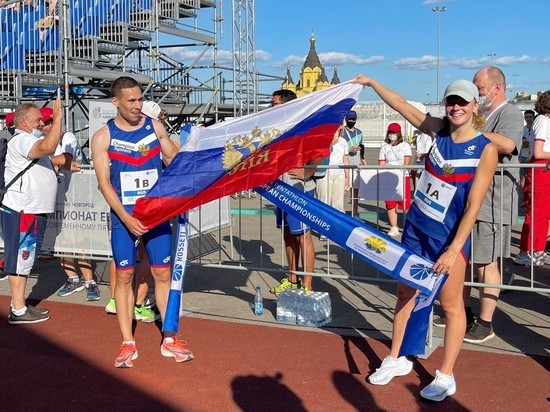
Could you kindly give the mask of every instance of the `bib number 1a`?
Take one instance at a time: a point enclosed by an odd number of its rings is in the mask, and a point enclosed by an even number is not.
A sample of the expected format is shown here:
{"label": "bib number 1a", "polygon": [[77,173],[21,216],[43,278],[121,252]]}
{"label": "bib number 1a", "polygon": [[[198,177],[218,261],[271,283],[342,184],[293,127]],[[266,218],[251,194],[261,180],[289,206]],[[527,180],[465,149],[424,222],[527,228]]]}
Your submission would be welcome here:
{"label": "bib number 1a", "polygon": [[442,222],[447,214],[448,208],[453,198],[456,191],[456,187],[443,181],[424,170],[417,184],[417,188],[415,194],[415,203],[424,214],[434,219]]}

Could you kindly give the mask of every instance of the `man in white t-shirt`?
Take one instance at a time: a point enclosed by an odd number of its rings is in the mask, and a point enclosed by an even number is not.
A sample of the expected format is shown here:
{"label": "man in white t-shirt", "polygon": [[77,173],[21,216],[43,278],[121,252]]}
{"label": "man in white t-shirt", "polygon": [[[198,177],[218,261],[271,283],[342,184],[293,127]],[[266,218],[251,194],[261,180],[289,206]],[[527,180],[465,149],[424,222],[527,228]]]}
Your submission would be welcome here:
{"label": "man in white t-shirt", "polygon": [[39,252],[45,229],[47,214],[54,212],[57,192],[57,177],[49,157],[55,152],[61,135],[62,107],[60,100],[54,102],[52,127],[44,138],[40,129],[43,125],[42,116],[38,107],[31,103],[24,103],[17,107],[14,120],[16,128],[15,134],[8,146],[5,164],[5,184],[9,183],[35,159],[36,163],[17,179],[8,189],[3,199],[1,216],[5,246],[5,271],[8,275],[11,292],[11,307],[8,318],[8,324],[17,324],[38,323],[49,319],[49,311],[44,308],[36,308],[26,304],[24,295],[28,276],[32,269],[36,257]]}

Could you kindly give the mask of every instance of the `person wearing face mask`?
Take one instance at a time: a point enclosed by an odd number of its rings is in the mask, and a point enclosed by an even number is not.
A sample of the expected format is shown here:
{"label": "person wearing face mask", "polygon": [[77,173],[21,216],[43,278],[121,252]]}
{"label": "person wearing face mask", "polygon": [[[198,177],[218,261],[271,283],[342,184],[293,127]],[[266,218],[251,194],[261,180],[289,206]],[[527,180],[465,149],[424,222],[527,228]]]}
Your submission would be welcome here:
{"label": "person wearing face mask", "polygon": [[532,127],[532,138],[530,142],[531,163],[544,165],[547,167],[530,169],[526,177],[524,190],[525,208],[526,212],[521,234],[520,251],[514,260],[515,264],[527,266],[541,266],[550,264],[550,255],[545,252],[550,224],[550,210],[548,206],[550,199],[550,175],[548,171],[550,159],[550,89],[541,94],[535,104],[535,109],[538,114],[531,123]]}
{"label": "person wearing face mask", "polygon": [[11,139],[15,132],[14,119],[14,113],[12,112],[7,114],[6,113],[5,122],[4,120],[5,125],[4,129],[0,130],[0,138],[5,139],[8,141],[11,140]]}
{"label": "person wearing face mask", "polygon": [[[98,285],[94,280],[91,260],[82,258],[64,257],[60,257],[59,260],[62,268],[68,277],[63,287],[58,291],[57,295],[63,297],[68,296],[76,292],[86,289],[87,301],[95,301],[100,299],[100,293]],[[81,166],[75,161],[79,150],[76,137],[72,132],[62,132],[62,137],[57,146],[55,153],[50,159],[58,176],[58,190],[68,190],[71,172],[78,172]],[[43,133],[47,134],[51,128],[53,123],[53,110],[49,107],[42,107],[40,110],[44,125],[41,129]],[[84,281],[80,280],[76,268],[77,261],[83,276]]]}
{"label": "person wearing face mask", "polygon": [[[343,136],[348,145],[348,154],[349,164],[352,166],[358,166],[366,164],[364,157],[364,147],[362,143],[363,136],[361,130],[355,127],[357,119],[357,113],[352,110],[345,116],[345,124]],[[350,187],[352,210],[352,216],[358,218],[359,216],[358,210],[360,174],[358,169],[356,168],[351,170],[351,182]]]}
{"label": "person wearing face mask", "polygon": [[61,135],[62,105],[60,100],[55,100],[53,110],[53,121],[51,129],[44,137],[40,129],[44,125],[40,110],[33,103],[24,103],[16,108],[14,119],[16,131],[8,146],[5,164],[5,183],[7,184],[37,158],[36,162],[9,187],[4,197],[0,216],[4,237],[5,261],[5,271],[8,275],[12,299],[8,319],[8,324],[28,324],[46,321],[50,318],[48,309],[26,305],[24,295],[28,276],[32,269],[36,257],[40,250],[46,224],[47,214],[54,212],[57,192],[57,178],[50,159],[58,144]]}
{"label": "person wearing face mask", "polygon": [[[497,169],[481,208],[473,232],[472,240],[473,248],[471,263],[480,283],[499,285],[510,283],[513,277],[501,280],[499,260],[510,257],[511,235],[511,226],[517,222],[518,206],[518,186],[520,178],[518,168]],[[479,90],[480,100],[480,111],[486,116],[486,123],[483,132],[497,148],[499,155],[499,164],[519,164],[518,157],[521,146],[522,133],[524,121],[521,111],[506,100],[506,82],[504,73],[497,67],[489,66],[481,69],[474,75],[473,82]],[[473,315],[470,295],[472,287],[464,286],[464,301],[467,320],[467,329],[464,341],[475,344],[485,342],[495,336],[492,324],[492,320],[498,301],[500,289],[485,287],[479,289],[480,301],[480,311],[478,319]],[[445,321],[441,318],[435,318],[434,326],[445,327]],[[469,269],[466,273],[466,281],[472,279]]]}
{"label": "person wearing face mask", "polygon": [[[532,110],[526,110],[524,113],[525,127],[524,125],[523,132],[522,145],[520,153],[520,163],[528,163],[530,160],[530,144],[532,140],[531,130],[535,116],[535,112]],[[520,187],[523,189],[528,169],[523,167],[520,171]]]}
{"label": "person wearing face mask", "polygon": [[[380,150],[378,161],[378,165],[387,165],[396,166],[409,165],[412,157],[412,152],[409,144],[403,140],[401,126],[397,123],[391,123],[388,127],[385,140]],[[399,201],[389,200],[385,201],[390,227],[388,235],[394,237],[399,236],[398,221],[396,208],[398,207],[405,211],[409,210],[411,203],[411,196],[410,178],[407,174],[405,178],[403,195],[404,199]]]}

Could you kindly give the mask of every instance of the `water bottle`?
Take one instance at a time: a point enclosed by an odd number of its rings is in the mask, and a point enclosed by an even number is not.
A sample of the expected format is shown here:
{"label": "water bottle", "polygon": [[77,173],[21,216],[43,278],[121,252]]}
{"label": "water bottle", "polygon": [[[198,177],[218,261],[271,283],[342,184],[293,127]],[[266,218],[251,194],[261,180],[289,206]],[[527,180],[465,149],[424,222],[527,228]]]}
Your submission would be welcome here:
{"label": "water bottle", "polygon": [[263,298],[261,292],[260,286],[256,286],[256,289],[254,301],[254,307],[255,315],[260,317],[263,313]]}

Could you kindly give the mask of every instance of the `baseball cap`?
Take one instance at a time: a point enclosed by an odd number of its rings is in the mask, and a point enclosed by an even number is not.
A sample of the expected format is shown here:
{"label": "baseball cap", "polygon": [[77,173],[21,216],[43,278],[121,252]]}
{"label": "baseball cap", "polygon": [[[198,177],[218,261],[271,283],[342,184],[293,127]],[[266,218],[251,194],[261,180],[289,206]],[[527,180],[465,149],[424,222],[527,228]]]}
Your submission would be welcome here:
{"label": "baseball cap", "polygon": [[141,112],[145,115],[153,119],[158,120],[161,109],[159,105],[155,102],[151,101],[145,101],[144,100],[143,105]]}
{"label": "baseball cap", "polygon": [[401,132],[401,126],[397,123],[391,123],[390,125],[389,123],[387,130],[388,132],[397,133]]}
{"label": "baseball cap", "polygon": [[357,119],[357,115],[355,111],[351,110],[346,116],[345,118],[346,120],[353,119]]}
{"label": "baseball cap", "polygon": [[444,99],[450,96],[456,95],[462,98],[468,102],[470,102],[474,99],[479,100],[479,93],[477,87],[471,82],[467,80],[456,80],[447,86],[444,95]]}
{"label": "baseball cap", "polygon": [[53,109],[49,107],[43,107],[39,109],[42,116],[42,121],[45,123],[53,118]]}
{"label": "baseball cap", "polygon": [[7,114],[6,113],[5,122],[6,127],[8,127],[14,123],[14,112],[11,112]]}

